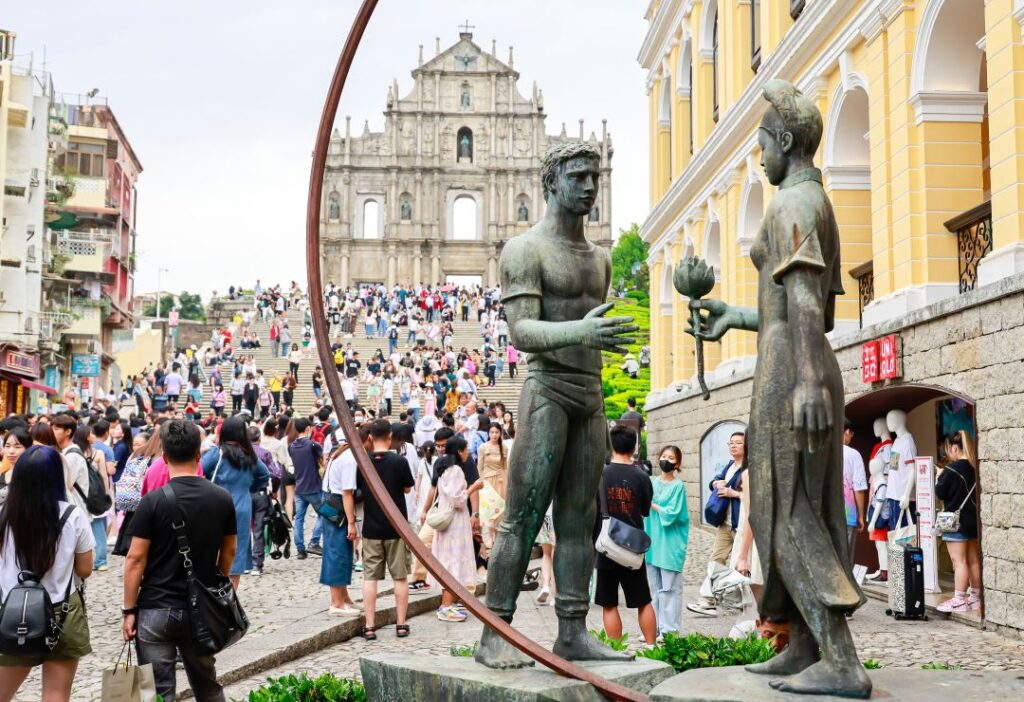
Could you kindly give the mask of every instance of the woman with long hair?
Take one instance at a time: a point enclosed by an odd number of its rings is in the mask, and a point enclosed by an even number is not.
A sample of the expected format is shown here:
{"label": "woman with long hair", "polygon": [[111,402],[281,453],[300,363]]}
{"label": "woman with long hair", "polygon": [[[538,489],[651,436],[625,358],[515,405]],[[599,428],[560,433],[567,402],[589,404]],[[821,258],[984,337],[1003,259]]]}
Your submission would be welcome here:
{"label": "woman with long hair", "polygon": [[290,371],[285,374],[282,384],[283,405],[288,408],[292,408],[293,404],[293,395],[297,385],[297,381],[294,375]]}
{"label": "woman with long hair", "polygon": [[[80,449],[88,464],[92,466],[103,481],[104,487],[113,503],[113,491],[110,479],[114,467],[108,468],[104,454],[92,448],[92,442],[95,438],[90,427],[86,425],[79,425],[75,430],[72,436],[72,442]],[[107,570],[107,550],[106,539],[109,511],[100,515],[90,515],[91,525],[95,543],[94,550],[94,569],[101,572]]]}
{"label": "woman with long hair", "polygon": [[981,561],[978,530],[978,510],[976,456],[971,438],[964,430],[944,436],[945,452],[951,463],[940,470],[935,489],[935,495],[942,500],[944,511],[959,511],[959,526],[957,531],[941,533],[954,568],[954,596],[936,607],[941,612],[962,612],[980,609],[981,587]]}
{"label": "woman with long hair", "polygon": [[93,536],[87,513],[68,504],[62,457],[54,448],[34,445],[23,453],[14,468],[7,501],[0,515],[0,591],[7,593],[18,584],[19,573],[28,571],[38,576],[56,609],[67,602],[68,607],[56,647],[46,654],[24,657],[0,655],[0,700],[8,701],[13,698],[33,667],[43,665],[41,699],[50,702],[65,702],[71,699],[71,690],[79,659],[91,652],[87,619],[81,596],[76,588],[93,570]]}
{"label": "woman with long hair", "polygon": [[251,536],[252,504],[251,493],[263,491],[269,482],[270,474],[268,468],[256,455],[248,435],[245,421],[239,417],[227,418],[221,427],[218,445],[208,451],[202,458],[201,462],[204,474],[215,484],[225,488],[231,495],[235,506],[238,540],[237,551],[229,574],[234,587],[238,587],[239,576],[250,571],[252,567],[252,545]]}
{"label": "woman with long hair", "polygon": [[505,503],[507,491],[508,463],[508,453],[504,445],[501,428],[496,422],[489,425],[487,432],[488,440],[479,446],[477,450],[480,477],[484,484],[480,498],[480,515],[485,547],[492,548],[497,532],[497,527],[504,515]]}
{"label": "woman with long hair", "polygon": [[653,497],[650,516],[644,521],[645,530],[651,539],[651,546],[647,554],[646,565],[656,616],[658,633],[663,635],[667,632],[679,633],[681,626],[681,613],[683,577],[682,573],[687,549],[689,529],[689,517],[686,506],[686,494],[684,485],[679,476],[683,455],[677,445],[666,445],[659,454],[660,475],[652,476]]}
{"label": "woman with long hair", "polygon": [[3,458],[0,464],[0,505],[6,500],[7,490],[14,468],[21,456],[33,444],[29,430],[25,427],[17,426],[8,431],[3,441]]}
{"label": "woman with long hair", "polygon": [[[476,572],[471,519],[468,506],[468,497],[483,486],[483,481],[478,480],[472,485],[467,484],[463,467],[470,459],[468,443],[461,435],[455,435],[446,442],[445,456],[436,464],[438,503],[441,510],[453,509],[453,517],[448,527],[435,533],[432,549],[432,553],[452,575],[471,590],[475,588]],[[438,620],[449,622],[461,622],[466,620],[467,614],[454,606],[453,592],[442,590],[442,606],[437,611]],[[431,575],[432,582],[440,588],[440,583]]]}

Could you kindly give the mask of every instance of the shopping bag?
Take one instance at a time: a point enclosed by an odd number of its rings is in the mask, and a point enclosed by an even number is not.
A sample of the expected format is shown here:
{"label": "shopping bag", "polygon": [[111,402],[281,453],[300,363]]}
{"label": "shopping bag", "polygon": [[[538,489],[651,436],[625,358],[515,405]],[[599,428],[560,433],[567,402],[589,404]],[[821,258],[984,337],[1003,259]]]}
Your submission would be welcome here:
{"label": "shopping bag", "polygon": [[104,670],[102,674],[101,702],[156,702],[157,696],[152,664],[138,665],[133,665],[130,644],[126,642],[113,669]]}
{"label": "shopping bag", "polygon": [[[917,532],[912,516],[908,515],[906,526],[899,526],[895,529],[890,530],[887,535],[888,545],[899,546],[916,544]],[[907,515],[907,509],[902,509],[899,515],[898,524],[903,524],[904,515]]]}

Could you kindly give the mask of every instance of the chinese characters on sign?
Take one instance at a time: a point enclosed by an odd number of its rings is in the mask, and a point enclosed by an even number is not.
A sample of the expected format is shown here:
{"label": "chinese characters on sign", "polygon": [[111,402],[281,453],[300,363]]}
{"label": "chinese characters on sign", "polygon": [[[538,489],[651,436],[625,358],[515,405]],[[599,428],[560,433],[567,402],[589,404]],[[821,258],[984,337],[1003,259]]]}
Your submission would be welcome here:
{"label": "chinese characters on sign", "polygon": [[867,384],[879,381],[879,367],[878,363],[879,349],[879,345],[877,341],[870,341],[862,345],[862,381]]}
{"label": "chinese characters on sign", "polygon": [[877,340],[867,342],[862,345],[862,382],[869,384],[889,379],[895,379],[901,375],[898,339],[896,335],[890,335]]}

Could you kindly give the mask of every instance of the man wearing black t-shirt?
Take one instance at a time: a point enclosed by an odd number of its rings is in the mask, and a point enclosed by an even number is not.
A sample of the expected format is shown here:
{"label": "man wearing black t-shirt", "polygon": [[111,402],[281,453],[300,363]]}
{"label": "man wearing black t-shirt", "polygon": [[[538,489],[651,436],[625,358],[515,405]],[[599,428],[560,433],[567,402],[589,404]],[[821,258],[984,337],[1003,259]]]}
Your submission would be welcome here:
{"label": "man wearing black t-shirt", "polygon": [[[394,583],[397,631],[400,637],[409,634],[406,619],[409,598],[408,575],[410,567],[410,554],[405,544],[388,521],[383,509],[374,497],[361,473],[357,476],[357,487],[364,495],[362,532],[364,569],[363,600],[366,622],[362,635],[367,640],[375,640],[375,610],[378,582],[384,578],[385,565]],[[389,420],[381,418],[373,421],[369,427],[374,449],[370,456],[372,462],[391,499],[398,507],[403,517],[407,519],[405,494],[410,492],[415,483],[410,467],[405,457],[390,450],[392,429]]]}
{"label": "man wearing black t-shirt", "polygon": [[345,362],[345,375],[349,378],[356,378],[361,367],[361,363],[358,359],[358,352],[352,352],[351,357],[347,358]]}
{"label": "man wearing black t-shirt", "polygon": [[[653,494],[651,479],[631,462],[637,439],[636,432],[628,426],[618,425],[610,430],[612,449],[611,462],[604,470],[600,489],[604,490],[608,515],[639,529],[644,529],[644,519],[650,512]],[[620,585],[625,595],[626,607],[638,610],[639,626],[647,644],[655,644],[656,620],[645,567],[632,570],[616,563],[602,554],[598,554],[596,563],[597,573],[594,602],[603,608],[604,628],[610,638],[619,638],[622,632],[622,623],[618,610],[618,592]]]}
{"label": "man wearing black t-shirt", "polygon": [[234,505],[229,492],[196,474],[200,455],[200,435],[195,423],[182,420],[169,420],[162,425],[160,434],[174,498],[174,506],[160,490],[151,491],[142,499],[130,525],[133,538],[124,566],[123,632],[126,642],[136,638],[140,662],[152,664],[158,694],[166,700],[175,700],[175,661],[179,651],[196,699],[202,702],[222,702],[225,698],[217,679],[213,656],[195,653],[189,624],[183,563],[172,526],[183,514],[191,558],[196,576],[201,582],[211,582],[216,574],[229,572],[236,550],[236,522]]}

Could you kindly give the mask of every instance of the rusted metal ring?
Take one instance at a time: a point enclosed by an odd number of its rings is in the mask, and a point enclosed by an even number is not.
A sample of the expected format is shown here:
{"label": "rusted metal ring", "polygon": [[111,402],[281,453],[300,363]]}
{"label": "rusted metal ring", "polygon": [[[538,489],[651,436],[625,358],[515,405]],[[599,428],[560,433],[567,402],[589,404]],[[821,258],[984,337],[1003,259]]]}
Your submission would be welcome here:
{"label": "rusted metal ring", "polygon": [[[331,400],[346,439],[355,455],[358,468],[374,497],[384,510],[388,520],[431,574],[481,621],[517,649],[559,674],[589,683],[611,699],[633,702],[648,702],[647,696],[600,677],[548,651],[516,630],[492,612],[449,573],[419,538],[391,499],[359,439],[358,434],[343,394],[337,373],[327,372],[325,378]],[[307,272],[311,314],[320,362],[324,368],[334,368],[334,360],[330,348],[329,330],[322,304],[323,295],[320,260],[320,221],[323,181],[330,136],[346,80],[358,47],[378,0],[363,0],[345,43],[334,72],[319,124],[311,169],[307,206],[306,233]]]}

